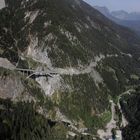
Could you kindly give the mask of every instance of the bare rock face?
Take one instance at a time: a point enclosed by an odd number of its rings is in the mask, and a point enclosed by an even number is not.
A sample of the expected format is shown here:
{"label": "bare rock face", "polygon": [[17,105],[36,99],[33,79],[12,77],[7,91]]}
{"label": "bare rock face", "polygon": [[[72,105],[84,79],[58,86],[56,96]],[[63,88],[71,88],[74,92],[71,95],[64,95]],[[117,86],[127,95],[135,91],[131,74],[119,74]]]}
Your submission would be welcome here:
{"label": "bare rock face", "polygon": [[5,2],[6,1],[2,0],[0,2],[0,9],[4,8],[5,6]]}
{"label": "bare rock face", "polygon": [[20,96],[21,96],[22,92],[23,92],[24,88],[21,82],[18,77],[10,76],[8,77],[0,77],[1,81],[0,79],[0,98],[6,99],[7,98],[13,99],[13,100]]}
{"label": "bare rock face", "polygon": [[[13,70],[7,69],[1,67],[0,70],[1,70],[0,73],[0,98],[3,99],[9,99],[13,101],[14,102],[22,101],[25,102],[30,102],[34,101],[34,102],[38,101],[36,97],[36,94],[31,94],[31,89],[38,90],[39,93],[43,95],[41,90],[39,91],[40,86],[36,84],[36,82],[28,80],[29,79],[24,78],[24,76],[23,74],[19,72],[17,74],[17,72]],[[12,67],[14,66],[12,65],[11,65]]]}
{"label": "bare rock face", "polygon": [[13,70],[15,67],[10,61],[7,60],[9,59],[4,58],[0,58],[0,67],[1,67]]}

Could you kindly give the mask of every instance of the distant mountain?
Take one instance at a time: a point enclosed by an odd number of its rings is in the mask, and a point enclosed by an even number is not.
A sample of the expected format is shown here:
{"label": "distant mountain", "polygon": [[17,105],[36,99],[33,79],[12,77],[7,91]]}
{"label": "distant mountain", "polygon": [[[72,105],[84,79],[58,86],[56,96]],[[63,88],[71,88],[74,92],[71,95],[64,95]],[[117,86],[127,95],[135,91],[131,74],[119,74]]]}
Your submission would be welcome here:
{"label": "distant mountain", "polygon": [[129,13],[123,10],[119,10],[121,11],[115,11],[111,12],[111,15],[117,18],[124,20],[140,20],[140,13],[138,12],[133,12]]}
{"label": "distant mountain", "polygon": [[101,12],[102,13],[106,16],[111,16],[109,9],[107,7],[103,7],[95,6],[94,8]]}
{"label": "distant mountain", "polygon": [[124,26],[126,26],[132,29],[138,34],[140,35],[140,20],[122,20],[119,22],[118,23]]}
{"label": "distant mountain", "polygon": [[110,19],[121,25],[128,27],[132,29],[140,35],[140,13],[136,12],[129,13],[123,10],[118,11],[114,11],[110,12],[109,9],[105,7],[96,6],[93,8],[95,8],[99,11],[104,15]]}

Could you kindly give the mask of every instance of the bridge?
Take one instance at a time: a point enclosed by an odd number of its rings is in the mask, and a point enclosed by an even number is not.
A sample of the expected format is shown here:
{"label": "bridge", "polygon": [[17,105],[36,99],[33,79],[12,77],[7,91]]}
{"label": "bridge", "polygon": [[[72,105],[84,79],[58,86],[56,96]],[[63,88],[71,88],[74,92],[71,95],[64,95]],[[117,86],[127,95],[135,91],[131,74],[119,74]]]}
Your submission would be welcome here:
{"label": "bridge", "polygon": [[27,76],[27,78],[31,78],[42,77],[54,77],[52,76],[59,74],[51,70],[41,71],[43,70],[38,71],[40,70],[27,69],[19,68],[14,68],[13,70],[21,72],[24,76]]}
{"label": "bridge", "polygon": [[50,76],[51,78],[54,74],[55,75],[59,73],[53,70],[48,69],[43,71],[44,70],[38,70],[30,69],[22,68],[18,68],[14,65],[8,60],[5,58],[1,58],[0,56],[0,67],[11,70],[18,71],[20,72],[28,78],[37,77],[42,77],[40,76],[46,77]]}

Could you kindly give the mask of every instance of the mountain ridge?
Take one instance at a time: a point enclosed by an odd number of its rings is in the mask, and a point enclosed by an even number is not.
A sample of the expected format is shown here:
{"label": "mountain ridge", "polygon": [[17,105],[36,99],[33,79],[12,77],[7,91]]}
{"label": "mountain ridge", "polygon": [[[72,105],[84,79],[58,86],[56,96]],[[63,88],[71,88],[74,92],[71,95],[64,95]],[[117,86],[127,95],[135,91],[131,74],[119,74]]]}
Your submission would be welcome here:
{"label": "mountain ridge", "polygon": [[[112,11],[111,13],[114,17],[118,18],[117,17],[120,19],[125,20],[140,20],[140,13],[138,12],[131,12],[129,13],[123,10],[119,10],[121,11]],[[122,15],[124,16],[121,16]]]}
{"label": "mountain ridge", "polygon": [[[121,127],[127,130],[121,125],[122,119],[119,115],[120,112],[126,112],[120,107],[119,109],[117,99],[121,94],[129,89],[133,88],[132,93],[139,85],[139,74],[136,70],[139,65],[139,54],[135,55],[139,50],[140,39],[138,37],[134,32],[126,28],[120,26],[109,20],[99,12],[84,2],[79,0],[69,0],[71,1],[63,0],[59,1],[55,0],[27,0],[29,1],[18,0],[10,1],[6,0],[7,7],[0,11],[0,16],[2,20],[0,22],[1,39],[0,44],[1,48],[0,52],[1,62],[1,78],[0,82],[2,83],[1,88],[5,94],[10,94],[9,90],[5,90],[4,82],[10,80],[11,85],[14,85],[15,89],[21,90],[21,94],[11,94],[11,100],[6,102],[2,100],[1,102],[5,107],[8,102],[11,109],[14,110],[23,110],[26,120],[23,119],[19,126],[18,122],[15,128],[15,133],[9,135],[21,140],[21,138],[27,139],[26,134],[24,137],[22,134],[27,133],[31,140],[33,137],[43,140],[43,138],[47,138],[51,140],[58,138],[83,139],[102,139],[105,137],[112,137],[111,129],[121,132]],[[32,127],[36,124],[29,123],[28,127],[30,131],[26,131],[20,127],[24,124],[27,124],[28,117],[30,121],[38,119],[37,126],[37,130],[32,131]],[[1,135],[5,135],[10,128],[5,123],[0,122],[6,128]],[[31,111],[32,114],[37,113],[37,116],[29,117],[26,109]],[[10,70],[10,69],[3,66],[7,64],[8,66],[14,65],[15,69]],[[49,77],[46,73],[46,71],[54,71],[56,74],[54,75],[50,72]],[[35,70],[35,73],[28,73],[26,69]],[[6,117],[7,121],[12,125],[12,120]],[[16,80],[12,80],[14,75],[19,81],[17,84]],[[44,126],[42,122],[45,122],[47,128],[44,129]],[[17,122],[19,119],[17,114],[17,118],[14,117]],[[18,108],[18,103],[21,103],[20,108]],[[118,110],[112,109],[116,106]],[[17,130],[21,132],[18,136]],[[14,111],[14,116],[16,115],[16,111]],[[116,122],[113,116],[117,118]],[[38,126],[40,121],[42,125]],[[15,100],[17,103],[14,107]],[[54,136],[50,135],[51,131]],[[33,74],[33,76],[29,78],[28,77]],[[5,119],[1,115],[2,120]],[[117,125],[113,125],[114,121]],[[7,87],[10,87],[8,82]],[[25,108],[23,107],[25,101]],[[20,86],[17,85],[21,82]],[[107,131],[104,130],[106,127]]]}
{"label": "mountain ridge", "polygon": [[[140,17],[140,13],[136,12],[129,13],[125,11],[122,10],[118,11],[114,11],[110,12],[109,9],[108,9],[105,7],[95,6],[95,8],[105,15],[107,17],[113,21],[114,21],[119,24],[130,28],[132,29],[139,34],[140,33],[139,29]],[[108,10],[103,10],[106,9]]]}

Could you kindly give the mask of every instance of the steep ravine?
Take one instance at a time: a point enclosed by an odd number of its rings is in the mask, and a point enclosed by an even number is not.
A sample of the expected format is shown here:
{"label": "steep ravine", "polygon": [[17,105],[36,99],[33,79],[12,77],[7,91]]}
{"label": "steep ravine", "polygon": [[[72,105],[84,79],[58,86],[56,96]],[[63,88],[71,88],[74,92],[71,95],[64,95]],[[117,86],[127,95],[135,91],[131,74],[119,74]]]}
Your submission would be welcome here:
{"label": "steep ravine", "polygon": [[[69,68],[64,69],[60,68],[49,68],[50,71],[50,69],[57,74],[47,79],[44,77],[40,77],[36,78],[36,80],[40,85],[44,91],[47,97],[48,96],[52,96],[55,91],[60,89],[62,85],[61,85],[62,80],[61,76],[64,75],[79,75],[87,73],[91,73],[95,80],[96,84],[102,82],[103,82],[103,80],[100,76],[94,69],[100,61],[101,61],[107,57],[108,58],[115,57],[119,57],[116,55],[107,55],[106,57],[102,55],[98,56],[100,57],[95,57],[95,62],[91,62],[91,64],[84,69],[82,68],[80,68],[80,70],[73,68],[67,69]],[[115,118],[115,106],[116,106],[112,100],[110,100],[111,107],[111,111],[112,115],[110,122],[107,123],[106,128],[105,126],[106,131],[102,130],[98,130],[98,133],[101,139],[108,138],[112,136],[112,130],[117,128]],[[4,68],[9,69],[16,70],[16,67],[10,63],[7,59],[0,58],[0,66]],[[72,122],[69,121],[71,120],[65,119],[65,116],[61,115],[60,116],[60,111],[58,116],[57,114],[57,116],[61,121],[68,122],[73,126],[70,127],[74,127]],[[122,140],[121,134],[118,129],[117,131],[117,135],[120,140]],[[129,93],[127,92],[126,92],[119,96],[118,103],[119,108],[121,111],[121,108],[119,104],[119,101],[122,95]],[[122,123],[123,127],[125,127],[124,120],[125,120],[123,114],[122,117]],[[40,67],[35,70],[39,73],[42,69],[41,67]],[[76,131],[81,131],[77,129],[76,127]],[[45,74],[45,69],[44,72]],[[60,117],[61,116],[63,117]]]}

